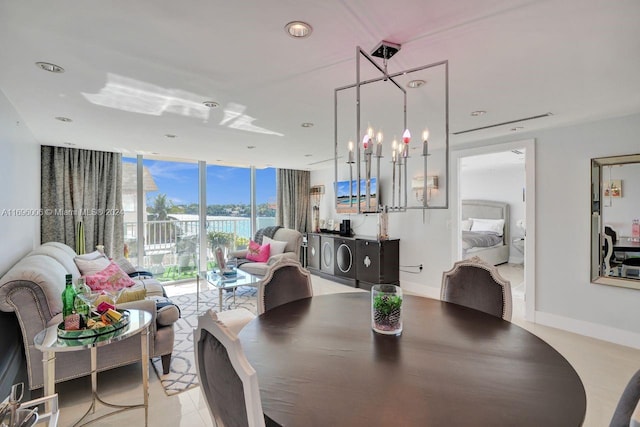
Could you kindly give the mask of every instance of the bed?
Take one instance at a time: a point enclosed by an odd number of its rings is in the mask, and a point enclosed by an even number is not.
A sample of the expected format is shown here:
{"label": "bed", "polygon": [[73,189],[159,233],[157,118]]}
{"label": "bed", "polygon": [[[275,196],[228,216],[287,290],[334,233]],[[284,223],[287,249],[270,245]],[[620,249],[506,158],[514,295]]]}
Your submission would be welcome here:
{"label": "bed", "polygon": [[462,254],[463,260],[476,256],[493,265],[507,263],[509,259],[510,243],[509,216],[509,204],[503,202],[483,200],[463,200],[461,204]]}

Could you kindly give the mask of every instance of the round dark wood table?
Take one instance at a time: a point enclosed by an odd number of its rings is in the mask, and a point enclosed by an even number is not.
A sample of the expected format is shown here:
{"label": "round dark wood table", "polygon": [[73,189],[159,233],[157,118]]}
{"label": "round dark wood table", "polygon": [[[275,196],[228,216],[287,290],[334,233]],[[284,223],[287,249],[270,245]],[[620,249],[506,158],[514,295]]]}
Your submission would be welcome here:
{"label": "round dark wood table", "polygon": [[585,416],[586,398],[582,382],[568,361],[547,343],[518,326],[475,310],[431,299],[404,295],[403,308],[403,333],[399,337],[378,335],[370,329],[370,293],[346,293],[319,296],[293,302],[268,311],[244,327],[239,335],[247,357],[257,373],[264,413],[283,426],[544,426],[581,426]]}

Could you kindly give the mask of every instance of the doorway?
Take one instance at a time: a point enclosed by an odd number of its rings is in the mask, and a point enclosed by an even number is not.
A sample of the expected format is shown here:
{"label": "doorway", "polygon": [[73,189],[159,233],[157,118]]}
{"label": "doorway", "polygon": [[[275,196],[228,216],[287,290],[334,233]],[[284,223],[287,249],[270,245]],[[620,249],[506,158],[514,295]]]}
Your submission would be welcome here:
{"label": "doorway", "polygon": [[519,317],[534,322],[535,306],[535,164],[534,140],[527,140],[488,146],[463,149],[452,151],[452,208],[452,257],[454,261],[471,256],[475,250],[482,259],[482,248],[468,248],[462,241],[462,229],[469,221],[461,222],[463,200],[485,200],[508,204],[509,208],[509,220],[505,221],[504,236],[504,245],[508,245],[508,256],[494,261],[503,276],[512,282],[512,290],[515,314],[519,312]]}

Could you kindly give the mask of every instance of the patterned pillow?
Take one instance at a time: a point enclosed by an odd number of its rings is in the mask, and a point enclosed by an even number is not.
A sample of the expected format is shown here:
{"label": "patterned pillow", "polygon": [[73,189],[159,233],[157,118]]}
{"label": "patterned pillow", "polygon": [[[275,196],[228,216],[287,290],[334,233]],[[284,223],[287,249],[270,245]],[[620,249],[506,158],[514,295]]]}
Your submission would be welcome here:
{"label": "patterned pillow", "polygon": [[97,291],[106,290],[108,291],[113,290],[117,290],[135,285],[135,283],[118,265],[111,261],[107,267],[101,271],[93,275],[87,275],[85,278],[86,283],[92,290]]}
{"label": "patterned pillow", "polygon": [[245,259],[255,262],[267,262],[270,256],[270,244],[260,245],[252,240],[250,240],[247,254]]}
{"label": "patterned pillow", "polygon": [[132,274],[136,272],[137,271],[136,269],[127,258],[120,258],[114,261],[116,262],[116,263],[124,272],[128,274]]}

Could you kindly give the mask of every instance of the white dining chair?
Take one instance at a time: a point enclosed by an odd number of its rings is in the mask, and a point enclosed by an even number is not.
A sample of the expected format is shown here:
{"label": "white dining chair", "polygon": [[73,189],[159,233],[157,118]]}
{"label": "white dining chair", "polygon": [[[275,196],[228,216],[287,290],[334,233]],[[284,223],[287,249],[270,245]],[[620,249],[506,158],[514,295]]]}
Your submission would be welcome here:
{"label": "white dining chair", "polygon": [[218,427],[235,426],[262,427],[266,425],[262,407],[257,375],[245,356],[238,338],[224,323],[219,320],[214,310],[209,310],[198,318],[198,327],[194,331],[194,348],[197,372],[200,385],[212,417]]}

